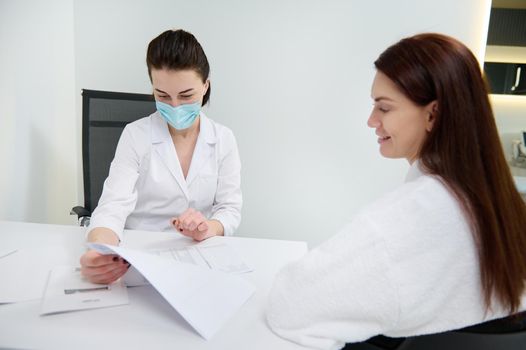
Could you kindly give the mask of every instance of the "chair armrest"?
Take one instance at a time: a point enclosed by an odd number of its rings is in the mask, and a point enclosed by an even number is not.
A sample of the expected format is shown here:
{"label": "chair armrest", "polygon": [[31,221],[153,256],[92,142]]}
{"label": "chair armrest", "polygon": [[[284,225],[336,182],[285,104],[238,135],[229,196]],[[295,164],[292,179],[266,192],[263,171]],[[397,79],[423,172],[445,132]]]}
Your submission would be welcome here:
{"label": "chair armrest", "polygon": [[70,214],[71,215],[77,215],[78,219],[79,225],[85,227],[89,225],[90,221],[91,212],[81,206],[76,206],[71,209]]}
{"label": "chair armrest", "polygon": [[91,215],[90,211],[81,206],[76,206],[72,208],[70,212],[70,215],[77,215],[80,219],[80,217],[89,216]]}

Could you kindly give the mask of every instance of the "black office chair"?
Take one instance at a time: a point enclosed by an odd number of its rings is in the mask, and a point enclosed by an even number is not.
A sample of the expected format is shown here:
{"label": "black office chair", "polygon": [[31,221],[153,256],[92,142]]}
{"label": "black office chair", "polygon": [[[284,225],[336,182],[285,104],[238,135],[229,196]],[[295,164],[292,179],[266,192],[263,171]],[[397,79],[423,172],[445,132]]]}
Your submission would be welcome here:
{"label": "black office chair", "polygon": [[84,194],[84,206],[77,206],[71,209],[71,215],[77,215],[80,226],[88,226],[92,211],[97,205],[102,192],[104,181],[108,175],[111,162],[114,156],[116,147],[122,131],[127,124],[141,118],[149,115],[156,110],[155,102],[153,95],[132,93],[112,92],[83,89],[82,94],[83,98],[82,123],[82,150]]}
{"label": "black office chair", "polygon": [[526,311],[516,315],[486,322],[454,331],[406,338],[393,338],[382,336],[376,336],[362,343],[348,344],[343,348],[346,350],[472,350],[526,350]]}

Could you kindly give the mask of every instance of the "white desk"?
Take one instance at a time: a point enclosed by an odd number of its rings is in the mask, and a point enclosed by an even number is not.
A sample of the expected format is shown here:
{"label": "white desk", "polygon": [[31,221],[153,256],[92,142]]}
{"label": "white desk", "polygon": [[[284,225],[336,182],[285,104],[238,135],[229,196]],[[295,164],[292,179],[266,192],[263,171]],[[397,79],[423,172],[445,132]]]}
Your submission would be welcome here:
{"label": "white desk", "polygon": [[[207,341],[200,337],[151,286],[128,288],[130,305],[116,307],[43,316],[39,316],[40,300],[0,305],[0,348],[37,349],[176,349],[273,349],[305,349],[274,335],[266,325],[264,315],[266,298],[276,272],[285,264],[302,256],[307,250],[307,243],[235,237],[218,237],[218,239],[228,241],[253,268],[253,272],[242,275],[256,285],[257,291],[241,309],[223,327],[211,340]],[[0,247],[47,246],[63,246],[65,255],[59,258],[64,265],[78,265],[78,260],[84,249],[84,230],[80,227],[20,223],[0,221]],[[122,245],[135,248],[169,248],[191,243],[175,233],[158,233],[134,231],[126,231]],[[35,270],[44,268],[35,260]],[[32,278],[28,275],[19,278]]]}

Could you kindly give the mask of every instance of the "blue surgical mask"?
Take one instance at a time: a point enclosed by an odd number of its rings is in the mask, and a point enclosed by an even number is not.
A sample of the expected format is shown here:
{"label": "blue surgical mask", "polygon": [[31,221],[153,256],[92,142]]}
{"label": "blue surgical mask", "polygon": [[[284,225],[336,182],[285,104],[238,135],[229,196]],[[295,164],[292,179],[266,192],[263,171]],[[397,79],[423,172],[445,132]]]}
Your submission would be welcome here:
{"label": "blue surgical mask", "polygon": [[156,100],[156,107],[162,117],[173,127],[178,130],[183,130],[188,128],[192,125],[199,114],[201,109],[201,103],[199,102],[188,104],[184,104],[174,107],[168,104]]}

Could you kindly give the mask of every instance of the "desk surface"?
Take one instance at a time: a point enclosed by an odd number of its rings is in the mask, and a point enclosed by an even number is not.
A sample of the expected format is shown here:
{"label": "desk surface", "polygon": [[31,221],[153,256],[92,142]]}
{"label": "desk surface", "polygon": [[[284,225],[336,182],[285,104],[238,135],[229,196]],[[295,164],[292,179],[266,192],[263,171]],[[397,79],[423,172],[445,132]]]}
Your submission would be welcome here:
{"label": "desk surface", "polygon": [[[128,288],[130,303],[124,306],[43,316],[39,316],[40,300],[0,305],[0,348],[76,349],[85,348],[133,349],[137,348],[168,349],[305,349],[280,338],[270,331],[265,322],[264,305],[275,274],[285,264],[302,256],[308,250],[305,242],[299,242],[233,237],[217,237],[217,239],[226,241],[236,249],[244,260],[254,268],[253,272],[241,275],[251,281],[257,288],[256,292],[249,300],[223,327],[211,340],[207,341],[200,337],[151,286]],[[84,231],[81,227],[20,223],[0,221],[0,247],[40,247],[60,246],[64,248],[64,255],[54,259],[53,263],[59,262],[65,265],[78,265],[78,260],[84,249]],[[147,249],[177,247],[193,243],[189,239],[170,233],[126,231],[123,242],[124,246]],[[46,266],[35,261],[35,273],[41,273]],[[20,274],[19,278],[31,278],[30,273]]]}

